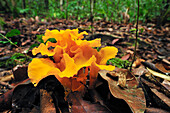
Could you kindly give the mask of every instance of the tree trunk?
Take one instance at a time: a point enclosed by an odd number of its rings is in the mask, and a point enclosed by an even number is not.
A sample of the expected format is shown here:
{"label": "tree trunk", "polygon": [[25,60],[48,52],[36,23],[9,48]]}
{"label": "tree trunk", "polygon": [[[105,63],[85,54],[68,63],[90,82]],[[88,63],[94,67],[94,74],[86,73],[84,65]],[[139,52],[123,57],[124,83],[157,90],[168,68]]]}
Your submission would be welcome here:
{"label": "tree trunk", "polygon": [[80,15],[79,11],[80,12],[79,8],[80,4],[80,1],[77,1],[77,7],[78,7],[77,11],[77,15],[76,19],[78,20],[79,18],[79,13]]}
{"label": "tree trunk", "polygon": [[60,0],[60,10],[63,11],[63,0]]}
{"label": "tree trunk", "polygon": [[[22,5],[23,9],[26,9],[26,2],[27,1],[23,0],[23,4]],[[25,18],[26,14],[25,11],[23,15],[24,15]]]}
{"label": "tree trunk", "polygon": [[66,20],[68,20],[68,6],[69,0],[66,0]]}
{"label": "tree trunk", "polygon": [[11,0],[12,6],[12,10],[14,18],[15,17],[19,17],[19,13],[17,7],[17,1],[15,0]]}
{"label": "tree trunk", "polygon": [[49,1],[48,0],[44,0],[45,6],[45,8],[48,12],[49,6]]}
{"label": "tree trunk", "polygon": [[94,0],[90,0],[90,6],[91,18],[90,16],[91,20],[90,18],[91,22],[91,28],[92,34],[92,38],[94,38],[93,33],[94,35],[93,26],[93,12],[94,4]]}

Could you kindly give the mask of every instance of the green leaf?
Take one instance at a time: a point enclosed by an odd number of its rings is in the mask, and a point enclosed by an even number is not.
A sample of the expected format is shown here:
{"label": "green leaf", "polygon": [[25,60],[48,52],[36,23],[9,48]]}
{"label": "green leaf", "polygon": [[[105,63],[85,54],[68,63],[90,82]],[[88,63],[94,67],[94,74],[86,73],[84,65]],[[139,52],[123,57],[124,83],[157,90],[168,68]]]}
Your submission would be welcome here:
{"label": "green leaf", "polygon": [[22,13],[26,13],[31,9],[27,8],[25,9],[19,9],[19,12]]}
{"label": "green leaf", "polygon": [[49,41],[53,43],[56,43],[57,42],[55,38],[50,38],[45,42]]}
{"label": "green leaf", "polygon": [[136,31],[136,28],[132,29],[129,31],[133,32]]}
{"label": "green leaf", "polygon": [[39,44],[35,43],[36,44],[32,44],[29,49],[30,50],[34,48],[35,47],[39,46]]}
{"label": "green leaf", "polygon": [[19,58],[20,57],[25,57],[25,55],[21,53],[14,53],[11,57],[10,59],[13,60],[15,60]]}
{"label": "green leaf", "polygon": [[16,36],[21,34],[19,30],[17,29],[13,29],[7,33],[6,36],[7,37],[11,37]]}
{"label": "green leaf", "polygon": [[113,58],[109,60],[108,60],[106,64],[108,65],[111,64],[119,68],[125,68],[129,67],[130,63],[128,60],[122,60],[119,58]]}
{"label": "green leaf", "polygon": [[0,43],[4,44],[9,43],[11,42],[7,41],[0,41]]}
{"label": "green leaf", "polygon": [[44,43],[43,39],[42,38],[43,35],[36,35],[37,38],[36,39],[38,42],[43,43]]}

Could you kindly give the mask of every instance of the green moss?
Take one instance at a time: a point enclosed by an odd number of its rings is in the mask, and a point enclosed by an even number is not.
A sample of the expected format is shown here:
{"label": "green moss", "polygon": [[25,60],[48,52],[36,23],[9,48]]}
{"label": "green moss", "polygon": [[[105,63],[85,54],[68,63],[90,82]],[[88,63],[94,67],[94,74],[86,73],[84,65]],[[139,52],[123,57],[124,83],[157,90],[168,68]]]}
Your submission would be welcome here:
{"label": "green moss", "polygon": [[108,65],[110,65],[108,64],[113,65],[119,68],[125,68],[125,69],[129,67],[130,63],[128,60],[122,60],[119,58],[111,58],[113,59],[109,59],[106,64]]}

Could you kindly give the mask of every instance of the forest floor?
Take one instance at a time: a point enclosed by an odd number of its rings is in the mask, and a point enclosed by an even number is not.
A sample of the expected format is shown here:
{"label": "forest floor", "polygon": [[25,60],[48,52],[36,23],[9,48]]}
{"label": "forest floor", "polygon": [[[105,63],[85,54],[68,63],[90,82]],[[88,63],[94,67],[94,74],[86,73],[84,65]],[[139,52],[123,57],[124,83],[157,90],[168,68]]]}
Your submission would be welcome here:
{"label": "forest floor", "polygon": [[[166,112],[170,111],[170,103],[169,99],[170,93],[170,84],[169,80],[170,66],[170,24],[166,24],[158,28],[155,23],[145,23],[143,24],[139,24],[139,33],[137,47],[136,59],[133,65],[132,73],[130,72],[131,75],[136,78],[137,83],[134,84],[142,89],[137,88],[133,90],[131,80],[127,80],[125,84],[129,84],[128,89],[120,88],[117,84],[118,81],[114,82],[107,78],[106,74],[110,72],[98,72],[102,77],[98,79],[99,82],[102,78],[102,85],[96,86],[95,91],[92,91],[93,94],[89,93],[89,95],[96,95],[92,97],[94,101],[86,101],[80,97],[77,93],[74,93],[68,97],[69,106],[73,106],[68,110],[76,113],[77,109],[79,111],[90,113],[88,112],[96,112],[100,111],[107,112],[123,113],[124,111],[133,112],[137,113],[146,111],[147,112]],[[17,47],[8,43],[4,44],[0,44],[0,60],[1,64],[0,71],[0,106],[3,106],[0,111],[6,111],[10,110],[14,112],[21,112],[26,111],[37,112],[49,110],[56,111],[58,106],[52,107],[49,101],[50,108],[46,109],[41,106],[44,106],[43,102],[40,102],[39,104],[31,102],[30,98],[36,98],[36,92],[33,93],[32,97],[25,99],[26,102],[39,106],[40,106],[37,110],[35,106],[28,105],[22,106],[23,101],[17,101],[19,93],[20,91],[22,99],[26,91],[33,86],[28,86],[24,88],[15,88],[19,84],[28,84],[27,75],[25,70],[27,70],[27,66],[30,61],[25,61],[13,64],[7,66],[4,62],[8,61],[14,53],[22,53],[27,55],[32,58],[34,57],[31,52],[30,45],[41,44],[38,37],[45,33],[46,29],[52,30],[53,29],[63,30],[64,29],[74,29],[78,28],[80,32],[85,31],[89,34],[85,39],[90,40],[94,38],[101,38],[102,47],[107,46],[114,46],[118,49],[118,53],[116,57],[124,60],[128,60],[127,63],[131,62],[134,54],[135,42],[135,29],[136,25],[130,23],[128,24],[120,24],[108,22],[101,20],[95,21],[93,24],[94,30],[93,28],[94,35],[92,35],[91,28],[91,23],[88,19],[83,21],[68,20],[62,19],[55,19],[51,20],[41,19],[38,17],[34,18],[19,18],[15,19],[7,18],[4,19],[5,24],[1,28],[0,33],[5,35],[13,29],[18,29],[21,34],[13,37],[7,37],[13,42],[17,42]],[[123,70],[116,68],[116,71],[120,72],[129,72],[129,67],[124,65],[122,68],[127,68]],[[62,108],[59,105],[59,109],[63,112],[67,111],[67,108]],[[102,88],[106,89],[107,86],[107,93],[103,93],[100,89]],[[45,93],[44,94],[45,90],[39,92],[43,94],[50,95]],[[13,92],[12,96],[8,95],[10,91]],[[149,72],[152,74],[148,74],[148,68],[152,71]],[[133,94],[136,96],[130,97],[128,96]],[[40,96],[42,101],[46,99]],[[20,66],[15,67],[16,64],[20,64]],[[4,99],[7,104],[8,105],[4,105]],[[2,41],[6,41],[6,39],[0,39]],[[48,99],[46,101],[51,97],[47,95]],[[115,101],[114,105],[111,101]],[[110,65],[114,62],[109,62]],[[15,107],[20,105],[20,108]],[[124,93],[126,96],[121,95]],[[111,86],[115,89],[110,88]],[[151,75],[156,75],[156,77]],[[142,96],[140,97],[140,92]],[[30,90],[33,91],[33,88]],[[108,94],[113,95],[109,96]],[[88,96],[88,100],[90,100]],[[64,107],[68,107],[67,105]],[[117,76],[121,77],[120,75]],[[135,100],[136,102],[132,101]]]}

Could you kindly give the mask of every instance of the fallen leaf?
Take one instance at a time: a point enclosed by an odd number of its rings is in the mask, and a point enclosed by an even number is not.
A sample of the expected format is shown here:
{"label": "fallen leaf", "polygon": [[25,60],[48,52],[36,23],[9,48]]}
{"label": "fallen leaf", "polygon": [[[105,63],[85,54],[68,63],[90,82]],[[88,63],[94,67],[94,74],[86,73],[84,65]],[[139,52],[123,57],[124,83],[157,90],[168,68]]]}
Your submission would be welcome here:
{"label": "fallen leaf", "polygon": [[170,70],[167,70],[162,63],[157,63],[156,62],[155,67],[165,73],[170,73]]}
{"label": "fallen leaf", "polygon": [[145,113],[170,113],[167,111],[163,110],[159,108],[155,108],[151,107],[152,108],[146,108],[146,109]]}
{"label": "fallen leaf", "polygon": [[118,77],[118,81],[117,85],[118,85],[123,88],[127,87],[126,86],[126,79],[127,73],[121,72],[110,72],[108,73],[115,77]]}
{"label": "fallen leaf", "polygon": [[0,77],[0,81],[4,82],[9,81],[13,79],[14,79],[14,75],[12,74],[2,77]]}
{"label": "fallen leaf", "polygon": [[142,63],[150,73],[151,73],[155,76],[160,77],[158,78],[162,78],[166,80],[170,81],[170,78],[168,74],[170,73],[165,73],[158,69],[158,67],[157,69],[153,63],[146,62],[142,62]]}
{"label": "fallen leaf", "polygon": [[79,112],[84,113],[100,113],[98,112],[103,113],[111,113],[108,109],[98,103],[91,103],[90,101],[82,100],[84,99],[80,96],[82,95],[77,92],[73,92],[75,93],[70,93],[68,97],[68,101],[71,105],[70,108],[71,106],[70,112],[73,113],[81,113]]}
{"label": "fallen leaf", "polygon": [[136,62],[135,60],[134,63],[132,65],[133,68],[137,67],[142,64],[141,63],[141,62],[145,62],[145,60],[143,59],[137,58]]}
{"label": "fallen leaf", "polygon": [[12,99],[13,92],[16,86],[20,84],[23,84],[29,81],[29,79],[25,80],[14,85],[17,85],[15,86],[11,84],[12,87],[10,87],[14,89],[9,90],[1,96],[0,97],[0,111],[3,111],[11,108],[12,106],[11,107]]}
{"label": "fallen leaf", "polygon": [[113,40],[112,41],[113,46],[118,40],[119,42],[119,39],[115,39]]}
{"label": "fallen leaf", "polygon": [[163,109],[169,111],[170,109],[170,107],[159,97],[155,94],[147,84],[142,81],[141,80],[140,78],[140,83],[142,87],[145,94],[146,102],[147,107],[153,107]]}
{"label": "fallen leaf", "polygon": [[130,54],[128,54],[124,56],[120,59],[124,60],[128,60],[130,56]]}
{"label": "fallen leaf", "polygon": [[7,110],[11,108],[11,102],[13,91],[15,89],[10,89],[12,90],[7,90],[9,91],[5,93],[1,96],[0,97],[0,112],[5,111],[3,110]]}
{"label": "fallen leaf", "polygon": [[39,89],[34,87],[33,84],[29,83],[30,84],[23,84],[19,85],[14,89],[12,97],[12,111],[16,111],[21,110],[20,112],[29,112],[31,111],[33,107],[38,106],[39,101],[37,101],[39,98]]}
{"label": "fallen leaf", "polygon": [[20,81],[24,80],[28,78],[28,73],[27,72],[28,66],[17,65],[17,67],[16,65],[13,69],[13,72],[14,78],[16,82],[19,81]]}
{"label": "fallen leaf", "polygon": [[104,70],[100,70],[102,71],[99,71],[99,73],[103,79],[104,79],[108,82],[110,91],[113,96],[117,98],[124,99],[127,103],[131,109],[134,113],[144,112],[146,107],[145,101],[144,94],[141,88],[137,88],[138,83],[137,82],[135,78],[132,80],[127,81],[127,88],[123,89],[122,89],[118,86],[117,85],[117,81],[116,81],[112,79],[106,75],[109,71]]}
{"label": "fallen leaf", "polygon": [[164,78],[162,79],[170,81],[170,77],[167,75],[160,73],[157,72],[148,68],[146,69],[155,76],[156,76],[160,78]]}
{"label": "fallen leaf", "polygon": [[162,93],[158,91],[155,89],[151,88],[151,91],[154,93],[164,102],[170,107],[170,99]]}
{"label": "fallen leaf", "polygon": [[136,75],[140,76],[147,72],[147,68],[146,70],[144,66],[141,66],[137,68],[134,68],[132,72],[133,72],[134,75]]}
{"label": "fallen leaf", "polygon": [[64,88],[54,75],[49,75],[51,76],[48,76],[40,81],[37,86],[38,89],[43,89],[47,91],[51,96],[55,105],[56,110],[59,109],[61,109],[59,110],[63,113],[68,112],[68,103],[65,101],[64,96],[65,98],[65,93],[63,92],[65,92]]}
{"label": "fallen leaf", "polygon": [[[43,113],[56,113],[56,109],[54,104],[53,101],[52,97],[50,95],[46,90],[40,89],[40,112]],[[57,112],[59,112],[58,110]]]}
{"label": "fallen leaf", "polygon": [[164,80],[161,84],[167,89],[170,91],[170,82],[166,80]]}

